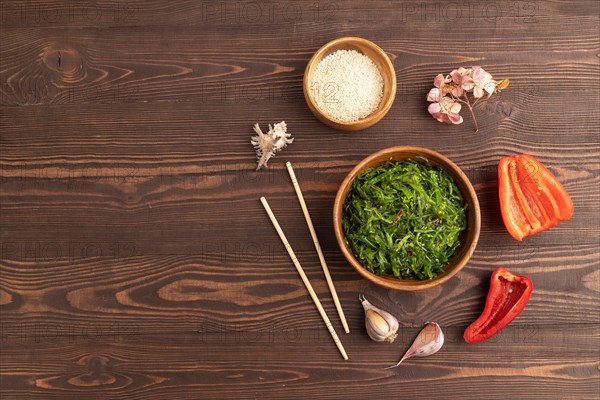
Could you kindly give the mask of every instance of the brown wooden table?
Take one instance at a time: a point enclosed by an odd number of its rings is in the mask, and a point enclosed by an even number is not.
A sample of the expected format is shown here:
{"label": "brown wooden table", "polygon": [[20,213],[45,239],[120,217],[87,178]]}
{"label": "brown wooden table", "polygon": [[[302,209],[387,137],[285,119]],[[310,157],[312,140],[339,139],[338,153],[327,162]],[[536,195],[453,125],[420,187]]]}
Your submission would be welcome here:
{"label": "brown wooden table", "polygon": [[[599,3],[594,1],[416,2],[370,1],[105,1],[73,2],[2,1],[1,6],[1,268],[0,272],[1,360],[0,392],[2,399],[195,399],[440,398],[591,399],[600,396],[599,137]],[[440,151],[461,166],[475,186],[482,208],[482,236],[472,261],[459,275],[437,289],[416,293],[391,292],[369,284],[349,267],[334,241],[331,210],[336,189],[350,168],[369,153],[394,145],[418,145]],[[315,120],[301,94],[303,70],[312,53],[329,40],[349,34],[373,40],[389,54],[397,72],[398,94],[391,112],[379,124],[363,132],[337,133]],[[577,210],[570,221],[519,243],[508,236],[499,215],[496,170],[499,157],[526,152],[536,156],[555,173],[571,195]],[[434,76],[460,66],[482,65],[499,78],[511,78],[510,88],[478,108],[480,131],[474,134],[468,112],[461,126],[440,125],[427,114],[425,97]],[[500,265],[532,278],[536,288],[525,311],[494,339],[475,345],[465,344],[461,333],[483,310],[490,272]],[[351,358],[343,362],[258,199],[267,196]],[[352,331],[344,335],[284,164],[293,162]],[[255,156],[249,142],[254,122],[264,125],[285,120],[296,141],[263,170],[255,173]],[[395,313],[402,323],[398,340],[391,345],[373,343],[366,336],[358,293]],[[410,360],[396,370],[382,370],[399,359],[426,320],[440,323],[447,337],[445,347],[433,357]]]}

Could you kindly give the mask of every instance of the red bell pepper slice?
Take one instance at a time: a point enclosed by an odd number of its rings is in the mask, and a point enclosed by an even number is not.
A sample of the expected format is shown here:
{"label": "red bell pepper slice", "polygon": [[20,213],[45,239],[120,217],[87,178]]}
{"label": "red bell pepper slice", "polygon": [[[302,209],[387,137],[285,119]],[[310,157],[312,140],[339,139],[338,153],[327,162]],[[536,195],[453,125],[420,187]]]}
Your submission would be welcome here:
{"label": "red bell pepper slice", "polygon": [[525,237],[541,232],[571,218],[574,211],[574,206],[568,194],[554,175],[532,156],[525,154],[502,158],[499,163],[498,172],[500,207],[503,220],[508,232],[516,239],[520,241]]}
{"label": "red bell pepper slice", "polygon": [[490,338],[498,333],[511,322],[525,307],[532,293],[533,287],[531,280],[527,277],[514,274],[503,268],[498,268],[493,273],[491,277],[490,288],[487,297],[485,307],[480,317],[469,326],[465,331],[463,336],[465,341],[469,343],[477,343]]}

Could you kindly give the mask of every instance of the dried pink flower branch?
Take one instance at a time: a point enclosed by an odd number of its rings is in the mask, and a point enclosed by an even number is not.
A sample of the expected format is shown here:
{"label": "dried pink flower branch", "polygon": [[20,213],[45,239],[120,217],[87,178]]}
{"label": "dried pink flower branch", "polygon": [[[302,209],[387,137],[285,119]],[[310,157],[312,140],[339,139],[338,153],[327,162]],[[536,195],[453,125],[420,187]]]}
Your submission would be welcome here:
{"label": "dried pink flower branch", "polygon": [[[486,99],[496,92],[506,88],[509,84],[509,80],[505,79],[498,81],[494,80],[492,75],[479,66],[474,66],[470,68],[459,67],[446,76],[440,74],[435,77],[433,82],[435,87],[430,90],[427,96],[427,100],[432,103],[428,107],[429,113],[440,122],[452,124],[459,124],[463,122],[463,118],[459,114],[462,108],[461,103],[466,104],[473,118],[476,132],[478,131],[478,125],[473,110],[473,105],[487,93]],[[471,102],[468,95],[470,92],[475,100]]]}

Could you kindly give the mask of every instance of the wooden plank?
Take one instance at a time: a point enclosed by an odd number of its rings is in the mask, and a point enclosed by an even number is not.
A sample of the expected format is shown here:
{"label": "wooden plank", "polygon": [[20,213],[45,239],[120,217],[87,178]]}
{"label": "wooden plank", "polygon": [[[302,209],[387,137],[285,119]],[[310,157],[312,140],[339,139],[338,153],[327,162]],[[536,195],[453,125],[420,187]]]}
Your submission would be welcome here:
{"label": "wooden plank", "polygon": [[596,1],[578,1],[575,5],[568,1],[554,0],[539,2],[522,1],[511,3],[476,4],[466,3],[439,3],[433,0],[426,0],[415,3],[399,3],[382,0],[373,0],[369,2],[297,1],[288,0],[255,2],[250,0],[229,4],[223,1],[208,0],[200,3],[192,0],[169,2],[158,0],[130,0],[125,3],[102,0],[72,4],[57,0],[48,0],[41,3],[35,0],[3,0],[0,10],[1,21],[8,27],[92,27],[183,26],[208,26],[214,29],[223,28],[238,29],[262,26],[283,28],[304,23],[317,25],[320,30],[326,29],[328,22],[347,21],[346,27],[364,28],[370,24],[393,21],[418,26],[425,22],[432,23],[448,23],[471,22],[460,27],[465,30],[470,29],[473,23],[501,23],[500,28],[527,27],[539,29],[538,24],[542,24],[550,18],[558,17],[565,22],[579,18],[596,16],[600,10]]}
{"label": "wooden plank", "polygon": [[[24,162],[6,163],[2,172],[2,199],[0,220],[10,234],[5,234],[2,241],[24,245],[28,242],[109,242],[134,243],[139,253],[161,254],[184,251],[181,246],[188,247],[187,234],[192,233],[199,238],[214,237],[215,242],[235,231],[239,233],[238,242],[244,243],[244,232],[252,232],[256,226],[263,226],[265,236],[271,233],[257,198],[266,194],[286,223],[303,233],[302,217],[282,163],[289,159],[297,165],[310,209],[315,215],[317,228],[334,249],[331,222],[331,206],[339,184],[345,175],[362,156],[342,158],[342,152],[338,150],[339,158],[333,162],[326,154],[320,155],[316,165],[310,162],[311,155],[302,158],[290,151],[293,157],[274,160],[270,169],[259,173],[253,172],[254,158],[249,148],[244,152],[246,161],[226,161],[225,155],[214,164],[198,155],[189,155],[190,161],[162,161],[158,166],[150,161],[117,163],[93,161],[57,160],[41,164]],[[577,211],[572,220],[525,242],[534,246],[542,246],[544,242],[559,243],[597,243],[600,231],[597,210],[600,203],[599,178],[593,164],[599,153],[589,152],[578,158],[581,164],[573,165],[558,148],[554,154],[547,150],[540,155],[540,159],[558,161],[546,164],[557,173],[572,197]],[[495,164],[475,169],[465,168],[467,175],[471,177],[479,197],[483,214],[483,241],[488,237],[500,240],[500,244],[517,244],[507,235],[499,214]],[[97,225],[105,227],[107,235],[98,236]],[[491,155],[485,163],[497,163],[497,159]],[[77,224],[78,230],[63,229],[71,224]],[[459,165],[469,163],[458,161],[465,157],[456,156]]]}
{"label": "wooden plank", "polygon": [[[567,7],[561,2],[518,2],[508,5],[441,5],[435,1],[396,5],[383,1],[362,4],[355,2],[289,2],[275,3],[239,2],[232,6],[222,2],[178,2],[172,5],[155,2],[132,1],[124,5],[106,1],[70,6],[54,1],[44,3],[4,1],[1,8],[4,38],[0,51],[5,66],[0,73],[3,94],[2,104],[31,104],[99,102],[164,101],[214,100],[215,93],[226,98],[247,98],[255,101],[259,97],[298,95],[301,87],[298,79],[310,54],[327,41],[335,37],[354,34],[376,40],[391,56],[397,69],[400,86],[399,97],[404,101],[417,98],[402,95],[415,86],[428,86],[421,79],[455,67],[458,54],[469,54],[468,62],[485,61],[499,75],[511,75],[513,86],[506,96],[518,95],[530,100],[543,99],[546,91],[562,91],[561,95],[581,99],[576,89],[590,90],[579,77],[597,78],[596,55],[599,47],[596,36],[598,6],[593,2],[583,2],[577,7]],[[438,41],[439,32],[454,29],[459,24],[466,40]],[[254,20],[246,13],[271,3],[274,13],[260,12],[261,18]],[[490,24],[495,24],[495,35],[481,35]],[[558,24],[562,28],[560,37],[554,33]],[[182,9],[188,21],[180,21]]]}
{"label": "wooden plank", "polygon": [[[500,98],[507,100],[517,98],[528,103],[528,108],[552,116],[551,110],[537,109],[531,105],[541,102],[555,106],[563,103],[544,101],[559,92],[562,97],[586,107],[585,97],[576,95],[583,91],[592,94],[588,79],[597,79],[599,67],[595,60],[599,47],[594,32],[598,21],[591,15],[566,21],[562,18],[551,19],[526,30],[527,42],[522,43],[523,30],[510,26],[501,26],[498,33],[503,40],[438,42],[438,31],[452,28],[456,24],[448,20],[414,27],[411,32],[396,21],[390,20],[365,29],[353,29],[344,20],[342,28],[328,25],[328,31],[318,30],[308,41],[303,38],[316,30],[312,24],[298,24],[294,33],[285,26],[271,27],[257,26],[242,32],[219,28],[220,35],[214,35],[214,28],[208,26],[163,28],[157,36],[156,28],[128,27],[106,29],[74,28],[59,30],[48,28],[12,28],[3,30],[6,39],[0,49],[4,67],[0,73],[2,88],[1,105],[155,102],[162,101],[210,103],[224,99],[234,102],[241,100],[255,106],[262,104],[264,98],[301,105],[301,77],[310,55],[328,41],[336,37],[353,34],[375,40],[390,56],[396,69],[399,83],[398,99],[412,104],[424,99],[408,94],[414,90],[426,93],[434,75],[444,71],[450,71],[459,63],[480,63],[493,68],[495,76],[511,78],[512,86]],[[467,26],[465,34],[488,25],[482,19]],[[512,114],[512,110],[507,104],[500,110],[497,103],[490,108],[500,114]],[[566,29],[565,34],[557,38],[553,27],[560,23]],[[455,55],[465,52],[471,56],[466,60],[457,60]],[[551,51],[560,58],[548,58],[546,51]],[[566,112],[577,112],[578,108],[566,108]],[[135,50],[130,47],[131,40],[137,44]],[[165,42],[170,45],[165,52]]]}
{"label": "wooden plank", "polygon": [[403,328],[393,345],[373,343],[363,331],[341,337],[350,355],[350,361],[343,361],[321,327],[313,330],[281,329],[253,331],[238,329],[164,336],[138,335],[134,332],[112,332],[104,336],[66,338],[62,336],[5,341],[3,346],[2,385],[6,399],[80,399],[84,393],[86,398],[137,399],[181,398],[266,399],[305,399],[309,396],[326,399],[338,399],[342,388],[346,399],[364,399],[376,392],[378,396],[408,397],[480,399],[483,392],[486,399],[541,399],[588,398],[598,387],[599,374],[597,354],[589,351],[598,343],[599,331],[597,325],[516,327],[511,325],[492,340],[471,346],[462,340],[462,329],[444,328],[447,339],[442,351],[430,357],[410,360],[397,369],[387,370],[382,369],[396,362],[418,331],[418,327]]}
{"label": "wooden plank", "polygon": [[[109,245],[79,243],[71,249],[74,259],[44,260],[5,261],[1,271],[3,278],[3,329],[7,335],[34,335],[41,329],[57,330],[67,335],[76,335],[81,332],[104,331],[115,325],[134,326],[144,332],[190,332],[203,325],[235,324],[250,329],[275,324],[282,327],[315,328],[323,325],[282,246],[276,240],[263,243],[256,241],[239,247],[235,244],[197,246],[193,255],[174,254],[161,256],[138,255],[132,257],[106,254],[102,257],[80,256],[79,251],[115,251]],[[445,285],[422,293],[395,293],[376,287],[360,278],[336,252],[325,252],[352,331],[362,331],[363,312],[356,295],[361,292],[385,305],[405,324],[411,325],[433,320],[448,326],[467,326],[482,310],[491,271],[501,264],[515,272],[528,275],[534,282],[536,289],[527,309],[513,324],[570,324],[600,322],[597,301],[600,285],[596,245],[550,244],[543,247],[488,246],[479,251],[466,269]],[[296,241],[306,247],[295,249],[336,328],[340,325],[314,251],[307,240]],[[44,248],[14,248],[10,251],[23,251],[23,257],[33,256]],[[47,245],[48,254],[59,251],[59,246]],[[268,232],[257,231],[258,236],[272,237],[269,225]],[[135,247],[122,247],[121,252],[136,251]],[[567,261],[565,253],[571,254]]]}

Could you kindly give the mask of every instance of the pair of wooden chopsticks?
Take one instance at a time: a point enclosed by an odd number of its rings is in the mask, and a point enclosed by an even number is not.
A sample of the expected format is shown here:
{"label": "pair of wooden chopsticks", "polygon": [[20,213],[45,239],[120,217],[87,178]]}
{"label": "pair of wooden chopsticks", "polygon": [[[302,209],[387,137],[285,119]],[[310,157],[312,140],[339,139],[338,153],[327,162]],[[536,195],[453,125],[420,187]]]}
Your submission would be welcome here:
{"label": "pair of wooden chopsticks", "polygon": [[[261,197],[261,201],[269,217],[286,249],[307,289],[321,316],[337,347],[345,360],[349,359],[346,352],[320,302],[291,247],[286,237],[270,207],[265,197]],[[297,195],[316,249],[331,293],[337,310],[343,325],[345,332],[349,334],[349,329],[336,291],[330,275],[328,267],[326,263],[311,219],[291,163],[287,161],[286,165]]]}

